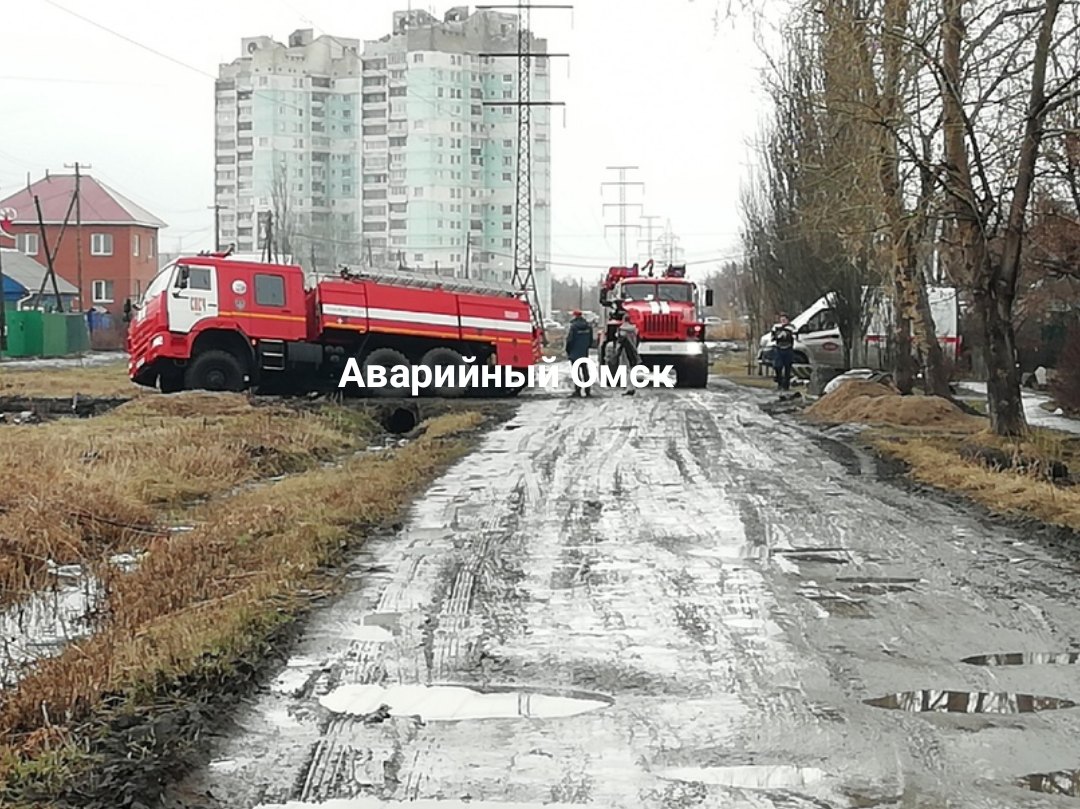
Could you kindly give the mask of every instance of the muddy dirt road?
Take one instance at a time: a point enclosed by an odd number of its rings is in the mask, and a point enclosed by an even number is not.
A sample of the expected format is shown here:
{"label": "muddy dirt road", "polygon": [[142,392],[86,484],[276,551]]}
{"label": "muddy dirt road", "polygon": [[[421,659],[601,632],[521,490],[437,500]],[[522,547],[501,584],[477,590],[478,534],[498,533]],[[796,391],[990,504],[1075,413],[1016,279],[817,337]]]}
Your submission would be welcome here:
{"label": "muddy dirt road", "polygon": [[[823,448],[806,430],[761,412],[755,393],[716,385],[707,391],[650,391],[589,401],[523,397],[520,413],[439,481],[415,508],[402,535],[371,543],[352,568],[356,589],[317,615],[290,663],[210,749],[214,761],[175,790],[169,805],[379,807],[389,805],[530,809],[541,806],[652,807],[1019,807],[1068,804],[1030,788],[1052,784],[1030,776],[1080,768],[1080,668],[1076,656],[1038,657],[1073,650],[1080,641],[1080,607],[1073,562],[962,510],[925,500],[877,478],[870,459]],[[1033,652],[1031,657],[967,661],[974,656]]]}

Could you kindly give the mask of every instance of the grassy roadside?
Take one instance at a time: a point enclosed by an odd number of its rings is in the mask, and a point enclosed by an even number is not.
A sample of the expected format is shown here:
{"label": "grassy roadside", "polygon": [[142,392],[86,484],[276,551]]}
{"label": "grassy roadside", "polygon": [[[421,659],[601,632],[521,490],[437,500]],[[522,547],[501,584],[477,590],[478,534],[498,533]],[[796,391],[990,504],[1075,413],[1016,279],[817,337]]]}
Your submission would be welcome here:
{"label": "grassy roadside", "polygon": [[724,353],[711,364],[710,373],[720,376],[737,384],[749,387],[772,390],[776,388],[775,382],[770,376],[757,376],[756,369],[748,373],[746,354],[739,352],[734,353]]}
{"label": "grassy roadside", "polygon": [[[422,435],[405,446],[383,452],[354,454],[375,429],[353,411],[299,414],[274,407],[254,407],[241,397],[184,397],[138,400],[96,419],[11,429],[33,452],[9,457],[28,478],[17,493],[3,492],[7,505],[0,536],[19,536],[27,549],[25,557],[46,558],[58,551],[95,573],[107,593],[94,634],[40,663],[0,698],[0,796],[6,805],[47,805],[64,793],[78,805],[125,805],[117,797],[137,781],[152,790],[158,773],[153,762],[176,759],[202,732],[193,716],[221,694],[245,684],[279,637],[306,608],[305,591],[318,584],[318,572],[370,529],[396,519],[410,498],[466,450],[483,417],[474,412],[450,414],[431,419]],[[129,550],[135,541],[146,554],[132,573],[104,563],[106,550]],[[181,517],[195,529],[181,534],[134,532],[132,526]],[[63,517],[95,507],[96,522]],[[39,518],[20,534],[13,533],[28,513]],[[113,533],[88,533],[86,525],[110,525]],[[149,735],[116,728],[150,727]],[[55,498],[46,508],[35,502],[44,495]],[[286,472],[286,478],[247,485]],[[83,460],[87,450],[98,453],[89,464]],[[24,567],[22,588],[32,587]],[[48,446],[63,448],[49,459]]]}
{"label": "grassy roadside", "polygon": [[872,383],[852,381],[819,401],[806,412],[810,419],[824,424],[859,423],[870,427],[859,439],[872,451],[904,465],[913,480],[948,493],[964,496],[1000,516],[1030,518],[1049,525],[1080,531],[1080,486],[1073,485],[1072,477],[1080,472],[1080,437],[1033,427],[1023,439],[1007,439],[992,434],[985,417],[968,415],[944,400],[922,396],[900,396]]}
{"label": "grassy roadside", "polygon": [[68,398],[77,393],[84,396],[105,397],[137,397],[156,394],[156,391],[135,384],[130,381],[126,362],[119,362],[80,367],[66,367],[57,369],[41,368],[26,369],[11,365],[0,365],[0,397]]}

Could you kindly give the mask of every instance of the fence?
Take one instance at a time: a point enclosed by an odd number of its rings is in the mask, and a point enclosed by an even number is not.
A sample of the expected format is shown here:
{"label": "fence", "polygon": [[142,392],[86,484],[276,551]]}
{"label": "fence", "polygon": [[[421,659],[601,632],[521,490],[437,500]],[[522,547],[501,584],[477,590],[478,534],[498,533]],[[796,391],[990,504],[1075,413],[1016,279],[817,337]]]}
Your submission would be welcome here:
{"label": "fence", "polygon": [[6,357],[61,357],[82,353],[90,350],[90,332],[85,314],[77,313],[70,314],[9,310],[5,312],[7,329],[7,349],[2,355]]}

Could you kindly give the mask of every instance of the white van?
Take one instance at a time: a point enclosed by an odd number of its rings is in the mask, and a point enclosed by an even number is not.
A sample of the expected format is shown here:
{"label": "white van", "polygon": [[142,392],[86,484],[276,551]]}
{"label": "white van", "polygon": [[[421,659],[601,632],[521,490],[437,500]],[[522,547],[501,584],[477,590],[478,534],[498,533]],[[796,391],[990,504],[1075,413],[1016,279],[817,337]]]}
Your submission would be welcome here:
{"label": "white van", "polygon": [[[817,301],[789,322],[796,334],[793,375],[808,379],[813,366],[845,370],[843,341],[833,302],[835,297],[830,293]],[[891,321],[892,301],[881,288],[864,287],[864,306],[872,311],[863,341],[863,361],[860,366],[884,371],[889,357],[892,338]],[[954,287],[927,287],[927,293],[938,339],[948,360],[955,361],[960,349],[958,293]],[[769,333],[761,337],[758,359],[762,373],[771,373],[773,336]]]}

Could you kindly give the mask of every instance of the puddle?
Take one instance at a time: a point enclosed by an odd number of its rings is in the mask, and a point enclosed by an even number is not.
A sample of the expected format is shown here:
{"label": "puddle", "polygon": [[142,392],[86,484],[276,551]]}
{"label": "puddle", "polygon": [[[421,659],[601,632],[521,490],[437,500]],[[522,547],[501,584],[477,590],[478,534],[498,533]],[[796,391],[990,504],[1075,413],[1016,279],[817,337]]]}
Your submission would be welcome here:
{"label": "puddle", "polygon": [[514,801],[494,801],[474,800],[470,798],[454,799],[419,799],[397,802],[392,802],[376,797],[335,798],[316,802],[291,801],[281,804],[259,804],[253,809],[385,809],[393,805],[407,806],[411,809],[581,809],[582,804],[558,803],[522,803]]}
{"label": "puddle", "polygon": [[1071,652],[1067,653],[1009,653],[971,656],[962,660],[963,663],[982,666],[1038,665],[1075,665],[1080,664],[1080,652]]}
{"label": "puddle", "polygon": [[600,694],[562,693],[508,687],[479,689],[462,686],[440,686],[402,685],[385,687],[366,684],[353,684],[340,687],[319,699],[322,706],[333,713],[363,716],[375,713],[384,705],[388,707],[390,716],[418,716],[424,721],[448,721],[523,718],[549,719],[574,716],[608,707],[615,701]]}
{"label": "puddle", "polygon": [[734,788],[756,790],[801,788],[818,782],[825,778],[824,771],[814,768],[804,768],[791,765],[749,765],[743,766],[704,768],[687,767],[683,768],[668,768],[654,773],[659,777],[665,780],[700,783]]}
{"label": "puddle", "polygon": [[1073,797],[1080,797],[1080,770],[1070,770],[1028,775],[1014,782],[1018,786],[1035,792]]}
{"label": "puddle", "polygon": [[805,596],[818,604],[832,616],[847,618],[871,618],[873,613],[865,600],[849,598],[838,594],[819,593]]}
{"label": "puddle", "polygon": [[875,595],[881,595],[889,593],[906,592],[912,591],[921,580],[912,578],[866,577],[836,577],[835,582],[842,584],[849,585],[848,589],[856,593]]}
{"label": "puddle", "polygon": [[84,637],[93,631],[88,616],[104,598],[103,588],[97,580],[89,577],[77,579],[72,576],[58,576],[58,586],[53,590],[37,592],[24,601],[10,606],[0,614],[0,687],[9,687],[22,678],[27,664],[58,654],[68,642]]}
{"label": "puddle", "polygon": [[914,712],[928,712],[982,714],[1018,714],[1076,707],[1077,703],[1063,699],[1005,692],[978,692],[924,690],[920,691],[903,692],[863,701],[868,705],[887,709]]}
{"label": "puddle", "polygon": [[778,555],[782,555],[783,558],[797,562],[831,564],[842,565],[850,563],[850,556],[833,553],[806,551],[801,552],[773,552]]}

